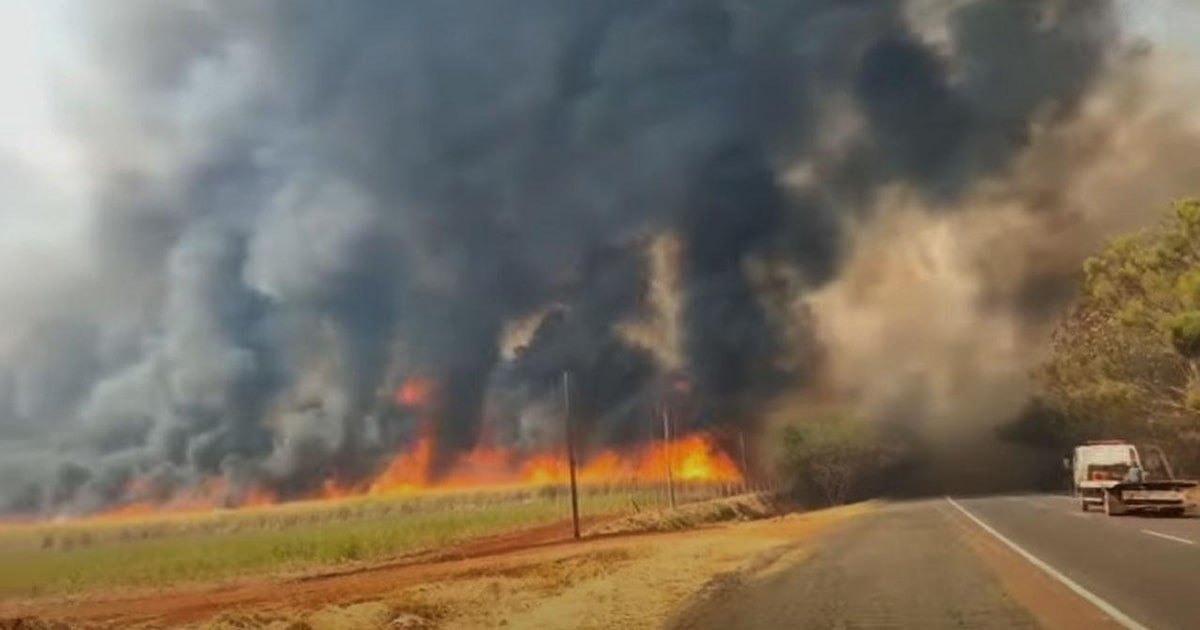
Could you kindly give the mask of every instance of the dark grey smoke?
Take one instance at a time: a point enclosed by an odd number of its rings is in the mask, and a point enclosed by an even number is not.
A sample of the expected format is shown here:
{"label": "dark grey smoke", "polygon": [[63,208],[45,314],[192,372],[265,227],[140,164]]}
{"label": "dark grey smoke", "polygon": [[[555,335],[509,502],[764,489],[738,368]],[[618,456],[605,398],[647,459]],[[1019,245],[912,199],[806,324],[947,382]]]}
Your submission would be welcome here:
{"label": "dark grey smoke", "polygon": [[[79,94],[65,113],[88,149],[101,183],[92,224],[99,291],[95,307],[62,309],[63,317],[44,322],[0,368],[0,508],[24,511],[83,510],[118,499],[132,475],[149,476],[166,491],[216,474],[300,494],[328,475],[366,475],[376,459],[412,437],[420,419],[390,402],[389,392],[406,376],[423,375],[438,382],[438,464],[480,438],[517,439],[524,418],[556,395],[555,376],[565,367],[576,371],[582,417],[592,443],[640,439],[665,374],[651,354],[622,340],[613,326],[644,308],[648,288],[641,242],[667,230],[683,238],[683,359],[701,403],[691,422],[755,423],[762,401],[801,376],[782,367],[783,344],[745,267],[757,257],[783,261],[815,286],[838,272],[839,216],[860,211],[881,185],[904,180],[933,196],[952,196],[976,178],[1001,171],[1024,145],[1035,116],[1064,119],[1100,74],[1117,37],[1108,1],[960,2],[947,12],[948,45],[928,41],[902,2],[683,0],[308,2],[122,3],[85,10],[110,101],[95,109]],[[557,303],[530,343],[510,361],[500,358],[497,341],[505,323]],[[823,139],[836,104],[855,108],[865,130],[833,145]],[[785,173],[799,163],[821,174],[801,187],[784,185]]]}

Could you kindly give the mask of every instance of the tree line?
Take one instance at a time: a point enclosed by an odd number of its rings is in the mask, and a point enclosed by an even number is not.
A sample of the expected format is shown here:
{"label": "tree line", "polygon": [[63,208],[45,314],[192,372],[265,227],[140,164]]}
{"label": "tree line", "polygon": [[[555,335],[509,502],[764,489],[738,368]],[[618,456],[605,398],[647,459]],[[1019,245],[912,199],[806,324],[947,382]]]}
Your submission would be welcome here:
{"label": "tree line", "polygon": [[1114,239],[1085,263],[1079,296],[1054,331],[1048,359],[1033,374],[1044,404],[1059,415],[1059,433],[1075,439],[1116,438],[1154,442],[1168,452],[1174,462],[1192,472],[1200,471],[1200,199],[1186,199],[1175,203],[1156,226]]}

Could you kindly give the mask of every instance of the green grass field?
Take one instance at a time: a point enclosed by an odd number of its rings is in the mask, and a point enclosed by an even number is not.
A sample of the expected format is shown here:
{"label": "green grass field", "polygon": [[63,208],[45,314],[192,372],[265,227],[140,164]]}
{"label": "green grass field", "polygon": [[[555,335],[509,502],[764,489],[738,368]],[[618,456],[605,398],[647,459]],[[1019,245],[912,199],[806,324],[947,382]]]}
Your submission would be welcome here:
{"label": "green grass field", "polygon": [[[0,598],[56,595],[109,588],[162,586],[186,582],[214,581],[240,576],[298,571],[348,562],[380,559],[444,546],[473,538],[512,531],[569,518],[569,498],[564,488],[547,487],[447,492],[395,497],[368,497],[322,502],[291,503],[268,507],[195,514],[154,516],[138,520],[95,520],[0,527]],[[619,515],[666,505],[663,487],[644,486],[583,487],[580,506],[583,517]],[[728,495],[730,487],[702,484],[685,484],[677,491],[681,503]]]}

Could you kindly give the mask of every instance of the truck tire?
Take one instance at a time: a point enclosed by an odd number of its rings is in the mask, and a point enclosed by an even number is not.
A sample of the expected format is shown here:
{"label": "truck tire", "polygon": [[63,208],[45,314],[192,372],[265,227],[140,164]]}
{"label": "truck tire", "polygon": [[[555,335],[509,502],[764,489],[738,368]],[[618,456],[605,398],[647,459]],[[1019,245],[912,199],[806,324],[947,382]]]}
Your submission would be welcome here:
{"label": "truck tire", "polygon": [[1089,505],[1086,499],[1081,496],[1080,501],[1080,508],[1082,512],[1089,512]]}
{"label": "truck tire", "polygon": [[1105,491],[1103,495],[1103,501],[1104,511],[1106,515],[1111,517],[1123,514],[1113,506],[1112,493]]}

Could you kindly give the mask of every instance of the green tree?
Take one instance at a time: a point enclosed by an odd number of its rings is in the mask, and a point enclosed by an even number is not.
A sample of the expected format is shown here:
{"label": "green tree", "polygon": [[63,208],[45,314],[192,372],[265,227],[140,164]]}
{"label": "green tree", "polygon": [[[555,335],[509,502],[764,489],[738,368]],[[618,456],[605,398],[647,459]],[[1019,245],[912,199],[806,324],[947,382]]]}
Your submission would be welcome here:
{"label": "green tree", "polygon": [[803,499],[838,505],[856,497],[862,489],[862,482],[872,474],[879,471],[891,461],[890,453],[883,442],[876,427],[849,413],[831,412],[804,419],[783,427],[780,433],[780,465],[785,478],[789,480],[795,493]]}
{"label": "green tree", "polygon": [[1200,199],[1178,201],[1158,226],[1111,241],[1102,252],[1085,262],[1083,288],[1076,303],[1054,332],[1050,357],[1036,373],[1045,400],[1065,416],[1075,437],[1125,437],[1158,441],[1177,458],[1200,463],[1200,243]]}

